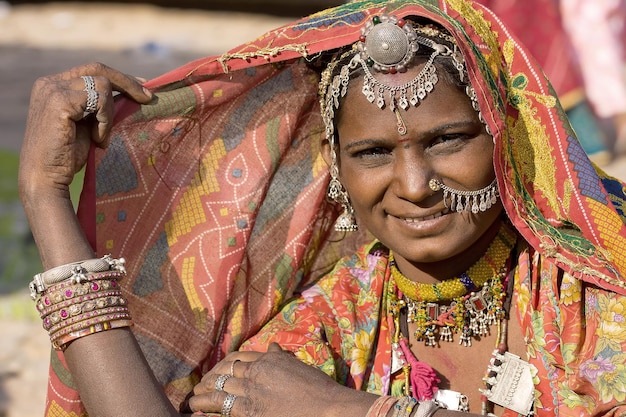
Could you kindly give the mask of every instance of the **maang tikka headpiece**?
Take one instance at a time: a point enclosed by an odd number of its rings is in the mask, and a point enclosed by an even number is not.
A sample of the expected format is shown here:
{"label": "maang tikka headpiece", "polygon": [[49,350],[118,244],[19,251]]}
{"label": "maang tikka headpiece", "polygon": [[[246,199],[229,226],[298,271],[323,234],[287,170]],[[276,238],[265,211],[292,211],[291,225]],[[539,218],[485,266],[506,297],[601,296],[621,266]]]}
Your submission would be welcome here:
{"label": "maang tikka headpiece", "polygon": [[[381,109],[387,106],[398,117],[398,130],[401,135],[406,134],[406,129],[397,107],[405,110],[411,105],[416,107],[433,89],[438,80],[434,59],[439,56],[447,56],[451,57],[458,72],[461,83],[465,78],[465,70],[462,56],[458,51],[452,37],[444,34],[432,26],[427,25],[414,27],[411,22],[391,16],[375,16],[375,17],[364,26],[357,47],[360,53],[352,59],[358,62],[365,73],[363,83],[362,92],[370,103],[374,103]],[[379,81],[372,73],[371,69],[378,72],[394,74],[398,72],[404,72],[411,63],[420,46],[425,46],[432,49],[430,56],[417,76],[412,80],[402,85],[390,86]],[[421,34],[448,40],[453,49],[442,43],[437,43]]]}
{"label": "maang tikka headpiece", "polygon": [[[353,71],[361,68],[364,74],[362,92],[370,103],[374,103],[381,109],[388,107],[396,116],[399,135],[404,135],[408,132],[399,109],[406,110],[411,106],[417,106],[434,88],[438,81],[437,70],[434,64],[435,59],[440,56],[450,57],[459,75],[460,82],[467,84],[466,93],[470,98],[475,110],[479,110],[476,94],[473,88],[465,81],[467,76],[462,56],[453,37],[441,31],[433,25],[418,25],[391,15],[373,16],[363,28],[359,40],[350,51],[345,52],[331,62],[323,72],[320,84],[321,106],[327,138],[330,144],[330,173],[331,177],[328,194],[332,199],[343,206],[344,212],[336,222],[335,229],[339,231],[355,231],[357,227],[348,195],[338,178],[339,174],[334,134],[334,122],[335,110],[339,108],[340,99],[347,94],[350,77]],[[373,73],[392,73],[405,72],[412,63],[420,47],[429,47],[432,52],[415,78],[403,85],[387,85],[377,79]],[[349,57],[350,59],[336,75],[336,68]],[[441,39],[449,44],[436,42],[432,39]]]}

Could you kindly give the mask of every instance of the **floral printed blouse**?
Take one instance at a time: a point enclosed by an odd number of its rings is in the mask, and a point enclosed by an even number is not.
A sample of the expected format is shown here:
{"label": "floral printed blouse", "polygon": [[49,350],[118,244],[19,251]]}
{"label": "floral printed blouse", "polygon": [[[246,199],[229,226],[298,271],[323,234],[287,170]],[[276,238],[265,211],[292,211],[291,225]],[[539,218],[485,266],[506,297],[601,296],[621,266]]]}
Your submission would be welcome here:
{"label": "floral printed blouse", "polygon": [[[626,297],[588,285],[564,272],[531,248],[525,247],[519,251],[513,299],[518,308],[520,322],[527,341],[527,358],[534,373],[535,393],[535,416],[626,416]],[[272,342],[276,342],[306,363],[317,367],[343,385],[378,394],[402,395],[405,380],[401,371],[391,374],[393,321],[387,309],[386,290],[390,276],[388,251],[380,242],[375,241],[338,263],[333,271],[290,303],[254,337],[247,342],[241,349],[262,351]],[[518,415],[508,409],[505,416]]]}

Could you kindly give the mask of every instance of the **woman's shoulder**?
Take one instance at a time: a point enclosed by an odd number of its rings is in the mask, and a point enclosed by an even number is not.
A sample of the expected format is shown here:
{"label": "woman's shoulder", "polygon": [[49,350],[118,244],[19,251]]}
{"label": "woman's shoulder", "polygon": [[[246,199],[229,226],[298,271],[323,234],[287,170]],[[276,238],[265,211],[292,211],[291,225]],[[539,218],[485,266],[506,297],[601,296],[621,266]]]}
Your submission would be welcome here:
{"label": "woman's shoulder", "polygon": [[303,291],[302,294],[320,293],[325,295],[326,297],[349,293],[356,294],[369,291],[373,284],[384,281],[384,277],[387,269],[389,252],[387,248],[377,240],[374,240],[359,247],[355,252],[340,259],[329,273],[324,276],[313,286],[308,289]]}
{"label": "woman's shoulder", "polygon": [[355,252],[340,259],[335,265],[335,266],[329,275],[335,274],[339,271],[347,269],[352,270],[360,269],[365,270],[370,270],[382,262],[386,264],[388,260],[389,250],[381,242],[375,239],[358,248]]}

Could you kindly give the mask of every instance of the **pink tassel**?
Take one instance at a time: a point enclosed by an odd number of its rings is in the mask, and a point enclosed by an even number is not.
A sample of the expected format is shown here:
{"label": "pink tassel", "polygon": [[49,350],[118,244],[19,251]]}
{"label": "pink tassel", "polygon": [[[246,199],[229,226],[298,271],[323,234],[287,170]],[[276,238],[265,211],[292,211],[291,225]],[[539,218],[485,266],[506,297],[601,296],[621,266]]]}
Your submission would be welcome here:
{"label": "pink tassel", "polygon": [[412,394],[418,401],[423,401],[432,400],[437,391],[440,380],[431,366],[423,362],[418,361],[408,347],[406,338],[402,338],[399,343],[404,353],[406,359],[409,363],[411,367],[410,374],[410,378]]}

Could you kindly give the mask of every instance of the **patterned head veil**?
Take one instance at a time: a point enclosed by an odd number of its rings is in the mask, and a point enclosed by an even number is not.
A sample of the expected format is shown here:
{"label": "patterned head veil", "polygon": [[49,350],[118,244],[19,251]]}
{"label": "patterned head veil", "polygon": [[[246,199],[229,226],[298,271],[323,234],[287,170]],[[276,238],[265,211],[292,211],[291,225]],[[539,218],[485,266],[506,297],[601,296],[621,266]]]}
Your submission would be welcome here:
{"label": "patterned head veil", "polygon": [[[481,113],[495,141],[494,165],[501,197],[507,213],[517,230],[532,246],[580,279],[626,294],[626,232],[622,208],[624,184],[604,174],[590,163],[574,134],[551,87],[527,52],[490,11],[467,0],[355,1],[315,14],[270,32],[223,55],[198,60],[147,83],[157,96],[152,104],[141,106],[124,99],[117,103],[116,122],[108,151],[94,150],[88,169],[79,214],[97,253],[126,257],[128,274],[124,287],[135,323],[134,332],[154,372],[175,405],[184,399],[202,373],[253,334],[298,288],[325,273],[330,265],[363,238],[361,232],[345,238],[332,227],[339,210],[326,197],[330,175],[318,149],[325,134],[318,98],[320,75],[311,65],[321,53],[356,43],[363,27],[375,15],[415,16],[429,19],[445,28],[453,37],[463,58]],[[84,412],[60,353],[52,358],[48,411],[52,416]]]}

